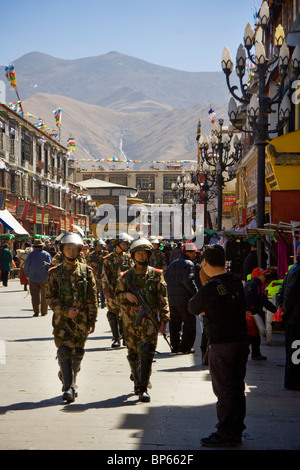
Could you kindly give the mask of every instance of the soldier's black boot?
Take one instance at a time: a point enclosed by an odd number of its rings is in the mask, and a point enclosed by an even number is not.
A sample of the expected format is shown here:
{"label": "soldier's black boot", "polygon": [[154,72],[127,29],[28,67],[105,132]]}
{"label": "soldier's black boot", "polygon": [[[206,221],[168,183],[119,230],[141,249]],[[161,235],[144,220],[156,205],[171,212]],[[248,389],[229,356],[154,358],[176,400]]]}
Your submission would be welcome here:
{"label": "soldier's black boot", "polygon": [[118,319],[116,314],[112,312],[107,312],[107,317],[111,330],[113,338],[113,341],[111,346],[112,348],[116,348],[120,347],[120,342],[121,338],[119,330],[119,324]]}
{"label": "soldier's black boot", "polygon": [[85,351],[83,348],[76,348],[75,352],[72,357],[72,366],[73,374],[72,387],[74,388],[75,392],[75,397],[79,396],[76,390],[77,389],[76,380],[77,375],[80,370],[81,362],[83,358]]}
{"label": "soldier's black boot", "polygon": [[141,380],[139,390],[139,400],[143,402],[150,402],[150,396],[147,391],[150,378],[152,369],[152,364],[155,353],[155,347],[150,343],[144,343],[141,348]]}
{"label": "soldier's black boot", "polygon": [[60,368],[60,377],[62,381],[63,385],[62,390],[64,392],[62,397],[63,401],[68,401],[66,402],[71,403],[75,401],[75,391],[72,385],[73,381],[72,358],[72,351],[69,347],[62,347],[58,348],[57,355],[58,361]]}
{"label": "soldier's black boot", "polygon": [[127,357],[128,361],[130,365],[131,372],[131,376],[130,377],[133,382],[134,380],[134,390],[136,395],[139,395],[140,379],[140,358],[135,354],[129,354]]}

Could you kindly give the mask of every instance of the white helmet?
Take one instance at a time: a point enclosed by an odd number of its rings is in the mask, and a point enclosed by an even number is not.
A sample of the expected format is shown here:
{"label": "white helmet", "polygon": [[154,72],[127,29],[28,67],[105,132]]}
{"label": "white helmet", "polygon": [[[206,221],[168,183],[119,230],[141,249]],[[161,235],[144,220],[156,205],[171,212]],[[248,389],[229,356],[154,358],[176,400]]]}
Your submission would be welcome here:
{"label": "white helmet", "polygon": [[84,243],[80,235],[76,233],[70,232],[66,232],[62,237],[60,241],[60,245],[70,244],[68,243],[70,243],[78,245],[80,248],[81,249],[83,247]]}
{"label": "white helmet", "polygon": [[152,243],[148,240],[144,238],[140,238],[142,239],[135,240],[132,244],[130,248],[131,255],[137,252],[143,250],[152,253],[153,248]]}
{"label": "white helmet", "polygon": [[115,246],[121,243],[122,242],[128,242],[129,244],[134,240],[131,236],[124,232],[119,235],[114,239],[112,241],[113,245]]}

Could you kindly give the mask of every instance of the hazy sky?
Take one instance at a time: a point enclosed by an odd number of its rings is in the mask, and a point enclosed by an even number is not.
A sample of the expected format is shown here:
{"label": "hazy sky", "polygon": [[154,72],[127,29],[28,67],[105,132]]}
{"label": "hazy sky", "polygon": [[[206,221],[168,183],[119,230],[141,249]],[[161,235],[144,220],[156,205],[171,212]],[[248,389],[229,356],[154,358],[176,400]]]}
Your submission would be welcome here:
{"label": "hazy sky", "polygon": [[234,59],[239,45],[243,40],[244,29],[248,22],[253,26],[255,13],[262,4],[261,0],[143,0],[16,0],[12,1],[2,0],[0,7],[1,35],[0,66],[12,62],[29,52],[38,51],[63,59],[73,59],[101,55],[113,51],[145,60],[151,63],[187,71],[221,71],[221,58],[224,46],[228,46]]}

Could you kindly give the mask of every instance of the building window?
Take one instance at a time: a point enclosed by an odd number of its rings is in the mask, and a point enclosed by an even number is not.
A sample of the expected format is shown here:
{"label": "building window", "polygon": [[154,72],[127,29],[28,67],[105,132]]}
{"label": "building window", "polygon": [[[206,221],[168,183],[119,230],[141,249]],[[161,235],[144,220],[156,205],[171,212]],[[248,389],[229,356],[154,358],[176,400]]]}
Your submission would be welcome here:
{"label": "building window", "polygon": [[42,149],[41,145],[37,145],[37,153],[38,161],[41,161],[42,159]]}
{"label": "building window", "polygon": [[166,190],[170,190],[172,186],[172,183],[176,183],[177,179],[177,175],[164,175],[163,184],[163,189]]}
{"label": "building window", "polygon": [[127,186],[127,175],[114,175],[109,177],[109,182],[116,184],[123,185],[123,186]]}
{"label": "building window", "polygon": [[166,204],[173,204],[173,200],[174,196],[171,194],[164,194],[163,197],[163,202]]}
{"label": "building window", "polygon": [[28,161],[32,166],[33,160],[33,154],[32,137],[26,133],[22,133],[21,140],[21,157],[22,161]]}
{"label": "building window", "polygon": [[145,203],[154,203],[155,201],[155,195],[154,193],[146,192],[139,192],[138,198],[139,197]]}
{"label": "building window", "polygon": [[12,174],[11,173],[10,186],[11,193],[15,193],[16,191],[16,181],[15,176],[16,175]]}
{"label": "building window", "polygon": [[137,176],[136,179],[136,187],[140,189],[146,189],[151,190],[155,189],[155,180],[154,176],[148,175],[150,176]]}
{"label": "building window", "polygon": [[48,149],[46,148],[44,149],[45,163],[45,172],[48,172],[49,171],[48,164],[49,166],[48,153]]}

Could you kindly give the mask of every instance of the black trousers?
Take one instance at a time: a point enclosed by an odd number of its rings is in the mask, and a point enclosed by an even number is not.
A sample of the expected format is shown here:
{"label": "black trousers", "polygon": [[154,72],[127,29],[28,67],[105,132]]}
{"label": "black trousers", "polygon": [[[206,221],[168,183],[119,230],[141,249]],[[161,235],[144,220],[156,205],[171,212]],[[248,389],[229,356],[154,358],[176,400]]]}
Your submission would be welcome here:
{"label": "black trousers", "polygon": [[251,355],[252,357],[256,357],[261,355],[260,344],[261,346],[261,338],[259,334],[255,335],[257,336],[248,336],[248,340],[249,344],[251,347],[252,351]]}
{"label": "black trousers", "polygon": [[209,366],[212,382],[213,390],[218,400],[216,405],[218,421],[217,428],[220,435],[226,438],[240,438],[243,431],[246,427],[244,423],[246,412],[245,385],[244,381],[246,373],[246,366],[249,350],[248,342],[238,342],[234,343],[211,344],[209,347]]}
{"label": "black trousers", "polygon": [[196,317],[188,312],[188,305],[181,305],[179,306],[170,306],[170,320],[169,325],[170,337],[170,341],[173,351],[189,352],[194,344],[196,336]]}
{"label": "black trousers", "polygon": [[9,271],[2,271],[1,274],[1,278],[3,282],[3,286],[7,286],[8,284],[8,279]]}

